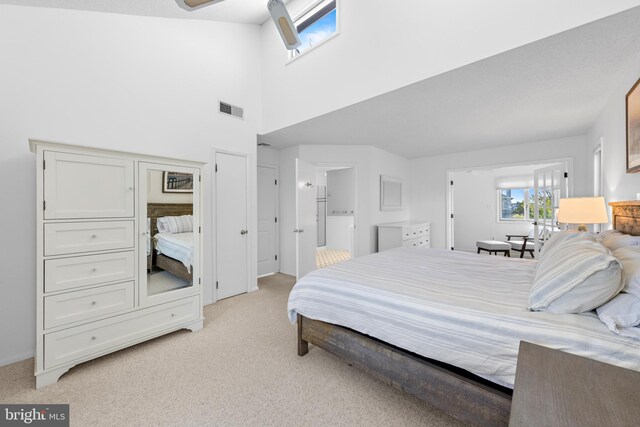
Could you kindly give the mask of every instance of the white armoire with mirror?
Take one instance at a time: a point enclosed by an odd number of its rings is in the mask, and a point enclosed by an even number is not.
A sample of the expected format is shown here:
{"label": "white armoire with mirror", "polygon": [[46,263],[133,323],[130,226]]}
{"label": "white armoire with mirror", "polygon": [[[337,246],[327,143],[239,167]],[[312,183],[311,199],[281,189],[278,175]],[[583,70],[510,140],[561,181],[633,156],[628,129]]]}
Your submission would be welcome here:
{"label": "white armoire with mirror", "polygon": [[56,143],[30,141],[31,151],[37,156],[36,181],[37,213],[37,315],[35,376],[38,388],[54,383],[67,371],[75,365],[179,329],[199,330],[203,327],[201,266],[202,262],[201,220],[202,216],[201,172],[203,163]]}

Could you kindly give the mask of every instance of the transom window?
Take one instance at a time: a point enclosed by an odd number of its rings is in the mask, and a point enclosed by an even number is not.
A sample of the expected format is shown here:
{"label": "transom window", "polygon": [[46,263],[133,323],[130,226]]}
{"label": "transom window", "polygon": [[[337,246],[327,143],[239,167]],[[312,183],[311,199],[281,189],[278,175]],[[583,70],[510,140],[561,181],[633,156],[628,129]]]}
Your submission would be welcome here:
{"label": "transom window", "polygon": [[[535,212],[535,192],[534,188],[504,188],[498,190],[498,217],[500,221],[519,221],[528,222],[533,221]],[[552,196],[550,192],[539,189],[539,200],[543,202],[539,212],[539,218],[553,219]]]}
{"label": "transom window", "polygon": [[290,56],[292,58],[322,43],[337,34],[337,0],[323,0],[314,4],[304,13],[294,21],[302,43],[300,47],[295,50],[291,51]]}

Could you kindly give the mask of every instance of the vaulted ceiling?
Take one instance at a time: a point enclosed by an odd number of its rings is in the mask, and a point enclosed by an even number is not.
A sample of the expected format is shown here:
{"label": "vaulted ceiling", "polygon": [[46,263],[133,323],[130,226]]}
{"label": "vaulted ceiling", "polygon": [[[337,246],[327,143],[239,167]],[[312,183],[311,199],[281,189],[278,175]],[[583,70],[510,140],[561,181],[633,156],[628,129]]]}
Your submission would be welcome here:
{"label": "vaulted ceiling", "polygon": [[629,10],[419,82],[312,119],[259,136],[259,141],[269,143],[278,148],[301,144],[351,144],[372,145],[411,158],[544,140],[586,133],[600,114],[615,88],[620,84],[621,72],[640,67],[640,7]]}

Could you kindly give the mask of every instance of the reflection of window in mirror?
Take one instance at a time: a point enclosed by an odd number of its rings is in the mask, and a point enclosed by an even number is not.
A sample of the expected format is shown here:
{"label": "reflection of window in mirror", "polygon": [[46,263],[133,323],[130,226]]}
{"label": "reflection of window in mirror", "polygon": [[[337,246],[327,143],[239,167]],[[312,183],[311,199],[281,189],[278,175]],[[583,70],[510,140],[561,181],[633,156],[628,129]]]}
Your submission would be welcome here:
{"label": "reflection of window in mirror", "polygon": [[193,285],[194,231],[193,212],[193,175],[185,173],[159,170],[149,170],[147,178],[147,281],[147,295],[150,296],[185,288]]}
{"label": "reflection of window in mirror", "polygon": [[402,185],[402,179],[384,175],[380,175],[380,210],[383,211],[402,210],[402,194],[403,190]]}

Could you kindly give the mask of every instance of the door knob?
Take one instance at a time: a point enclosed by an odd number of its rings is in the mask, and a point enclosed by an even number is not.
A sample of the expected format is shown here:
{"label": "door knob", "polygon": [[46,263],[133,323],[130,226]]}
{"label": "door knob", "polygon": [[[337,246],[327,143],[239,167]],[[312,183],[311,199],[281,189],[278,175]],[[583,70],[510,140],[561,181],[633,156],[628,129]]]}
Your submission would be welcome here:
{"label": "door knob", "polygon": [[248,234],[248,230],[241,230],[240,234],[243,235],[244,235]]}

